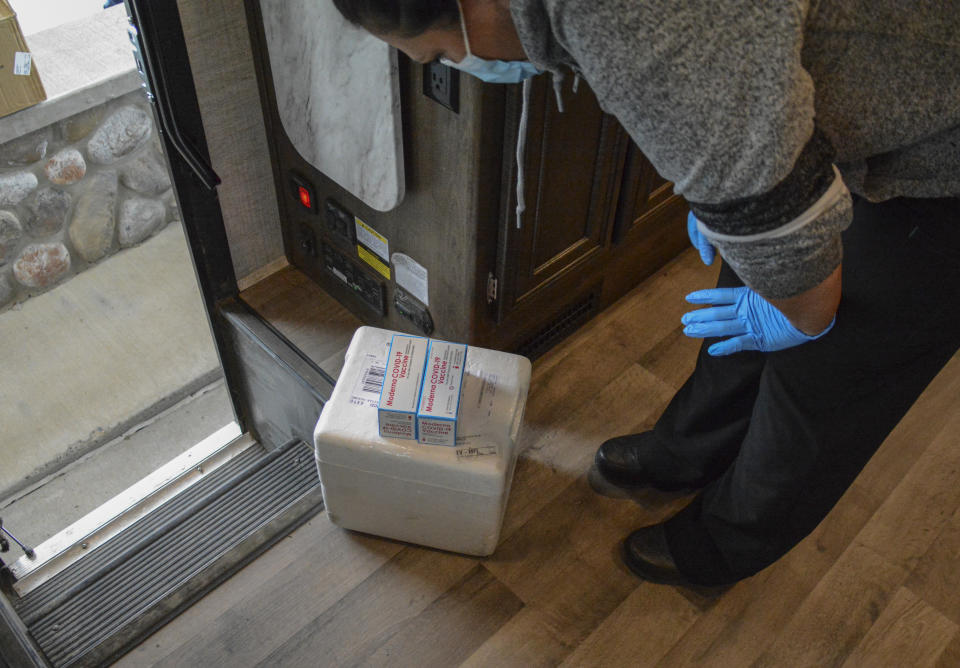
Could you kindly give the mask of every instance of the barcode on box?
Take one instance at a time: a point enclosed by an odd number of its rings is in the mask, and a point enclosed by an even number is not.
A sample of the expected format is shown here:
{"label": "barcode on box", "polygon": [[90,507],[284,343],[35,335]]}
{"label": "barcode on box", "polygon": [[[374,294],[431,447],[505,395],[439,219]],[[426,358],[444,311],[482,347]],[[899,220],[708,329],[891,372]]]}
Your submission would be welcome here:
{"label": "barcode on box", "polygon": [[375,393],[379,394],[382,388],[386,371],[386,366],[373,366],[366,369],[362,379],[362,392]]}
{"label": "barcode on box", "polygon": [[385,374],[386,363],[383,357],[367,353],[363,362],[359,366],[360,370],[355,379],[350,396],[350,403],[355,406],[377,408]]}

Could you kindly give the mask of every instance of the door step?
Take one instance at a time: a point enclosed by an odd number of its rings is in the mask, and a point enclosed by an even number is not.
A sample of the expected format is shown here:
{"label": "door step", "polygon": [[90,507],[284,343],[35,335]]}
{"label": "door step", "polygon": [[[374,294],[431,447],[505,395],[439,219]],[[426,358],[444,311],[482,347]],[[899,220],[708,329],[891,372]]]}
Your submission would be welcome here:
{"label": "door step", "polygon": [[273,452],[256,444],[176,496],[41,585],[12,602],[31,635],[53,666],[98,666],[120,656],[321,509],[322,499],[312,448],[296,440]]}

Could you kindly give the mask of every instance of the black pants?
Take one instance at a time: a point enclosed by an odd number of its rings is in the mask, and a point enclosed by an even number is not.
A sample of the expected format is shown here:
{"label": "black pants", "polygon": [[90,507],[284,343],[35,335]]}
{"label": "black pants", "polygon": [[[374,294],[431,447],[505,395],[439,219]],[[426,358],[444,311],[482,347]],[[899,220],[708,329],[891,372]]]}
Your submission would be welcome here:
{"label": "black pants", "polygon": [[[691,479],[706,485],[691,504],[665,524],[668,543],[681,573],[704,585],[724,584],[748,577],[780,558],[819,524],[927,385],[960,347],[960,199],[918,200],[898,199],[876,205],[859,199],[854,206],[854,222],[844,235],[843,298],[833,331],[816,342],[770,354],[742,353],[722,358],[709,357],[704,344],[694,373],[669,405],[654,429],[655,442],[690,464]],[[719,286],[742,285],[726,266],[720,274]]]}

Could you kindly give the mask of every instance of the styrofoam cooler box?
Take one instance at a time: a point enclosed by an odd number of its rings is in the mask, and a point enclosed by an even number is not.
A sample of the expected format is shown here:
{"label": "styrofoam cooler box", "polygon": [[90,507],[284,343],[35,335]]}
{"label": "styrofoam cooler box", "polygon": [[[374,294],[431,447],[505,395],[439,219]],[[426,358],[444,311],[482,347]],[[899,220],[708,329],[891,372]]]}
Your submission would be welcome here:
{"label": "styrofoam cooler box", "polygon": [[362,326],[354,335],[332,396],[325,406],[314,432],[316,453],[326,511],[334,524],[353,530],[465,554],[485,556],[491,554],[497,546],[518,452],[517,443],[530,382],[531,363],[524,357],[470,346],[462,388],[457,443],[455,447],[426,445],[407,440],[384,438],[378,434],[377,405],[392,331]]}

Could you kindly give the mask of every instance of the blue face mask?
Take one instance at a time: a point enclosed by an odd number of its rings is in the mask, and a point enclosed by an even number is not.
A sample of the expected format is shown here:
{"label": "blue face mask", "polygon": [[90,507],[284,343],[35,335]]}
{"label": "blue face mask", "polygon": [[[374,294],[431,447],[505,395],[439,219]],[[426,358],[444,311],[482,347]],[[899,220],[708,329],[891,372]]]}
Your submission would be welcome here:
{"label": "blue face mask", "polygon": [[461,25],[467,55],[459,62],[454,62],[442,57],[440,63],[472,75],[488,83],[501,83],[506,84],[519,83],[542,72],[527,61],[514,61],[488,60],[477,57],[471,51],[462,9],[461,7],[460,15]]}

